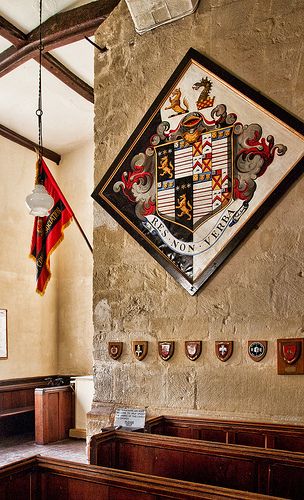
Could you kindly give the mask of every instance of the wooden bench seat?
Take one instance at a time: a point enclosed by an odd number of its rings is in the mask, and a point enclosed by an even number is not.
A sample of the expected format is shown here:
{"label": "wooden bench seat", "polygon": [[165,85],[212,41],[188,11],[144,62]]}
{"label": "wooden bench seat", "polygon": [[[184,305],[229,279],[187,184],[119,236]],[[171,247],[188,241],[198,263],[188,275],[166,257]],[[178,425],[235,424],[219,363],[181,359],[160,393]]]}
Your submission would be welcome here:
{"label": "wooden bench seat", "polygon": [[20,414],[29,413],[34,412],[35,408],[32,404],[31,406],[27,406],[19,408],[12,408],[4,410],[0,410],[0,418],[3,417],[7,417]]}
{"label": "wooden bench seat", "polygon": [[179,500],[211,500],[283,500],[279,497],[272,497],[229,489],[152,476],[131,472],[122,471],[89,465],[45,458],[38,455],[0,468],[0,493],[1,500],[8,500],[12,498],[26,500],[77,500],[81,499],[90,500],[100,499],[105,500],[166,500],[170,499]]}
{"label": "wooden bench seat", "polygon": [[120,431],[107,431],[92,437],[90,445],[90,463],[97,465],[146,474],[166,477],[174,479],[207,484],[239,490],[302,500],[304,488],[304,454],[236,445],[230,445],[180,438]]}
{"label": "wooden bench seat", "polygon": [[245,446],[251,446],[300,452],[304,452],[304,426],[294,425],[232,421],[197,418],[185,417],[162,416],[148,419],[145,428],[145,432],[156,434],[161,434],[171,436],[188,438],[230,444],[239,444]]}

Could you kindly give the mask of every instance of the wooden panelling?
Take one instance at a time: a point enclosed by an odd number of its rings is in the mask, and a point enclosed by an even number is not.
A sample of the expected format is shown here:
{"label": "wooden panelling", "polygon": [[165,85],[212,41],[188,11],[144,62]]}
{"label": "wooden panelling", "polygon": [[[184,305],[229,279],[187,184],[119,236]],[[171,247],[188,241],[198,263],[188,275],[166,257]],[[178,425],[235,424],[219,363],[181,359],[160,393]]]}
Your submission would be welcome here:
{"label": "wooden panelling", "polygon": [[54,387],[40,388],[35,390],[35,439],[37,444],[45,444],[68,438],[69,434],[69,429],[74,426],[74,394],[72,388],[69,386],[63,386],[59,387]]}
{"label": "wooden panelling", "polygon": [[[302,499],[304,488],[304,454],[300,453],[261,449],[256,447],[214,443],[203,441],[157,435],[119,431],[108,431],[92,437],[90,459],[92,464],[105,466],[107,464],[116,469],[142,473],[222,487],[267,494],[271,493],[282,495],[282,490],[287,498]],[[278,476],[285,489],[280,490],[277,485]],[[110,457],[108,452],[112,443]]]}
{"label": "wooden panelling", "polygon": [[272,424],[236,421],[214,420],[185,417],[162,416],[149,419],[146,423],[145,432],[164,435],[190,438],[229,444],[239,444],[245,446],[252,446],[264,448],[272,448],[300,452],[304,453],[304,426],[279,424]]}
{"label": "wooden panelling", "polygon": [[37,386],[44,386],[48,384],[43,378],[35,379],[30,378],[28,379],[8,380],[0,382],[0,436],[3,437],[16,434],[32,432],[34,431],[34,391]]}
{"label": "wooden panelling", "polygon": [[271,468],[270,473],[271,477],[270,482],[269,494],[274,495],[279,495],[286,498],[298,499],[299,500],[304,498],[304,470],[299,468],[294,470],[290,474],[290,468],[288,465],[280,464],[274,464]]}
{"label": "wooden panelling", "polygon": [[36,473],[34,468],[36,464],[36,458],[34,457],[29,459],[25,459],[15,463],[0,468],[0,500],[36,500],[34,496],[36,483]]}
{"label": "wooden panelling", "polygon": [[59,460],[55,460],[36,456],[36,457],[0,468],[0,500],[66,500],[163,500],[167,499],[182,500],[214,499],[219,500],[271,500],[278,500],[280,497],[272,497],[229,489],[198,484],[129,472],[120,471]]}

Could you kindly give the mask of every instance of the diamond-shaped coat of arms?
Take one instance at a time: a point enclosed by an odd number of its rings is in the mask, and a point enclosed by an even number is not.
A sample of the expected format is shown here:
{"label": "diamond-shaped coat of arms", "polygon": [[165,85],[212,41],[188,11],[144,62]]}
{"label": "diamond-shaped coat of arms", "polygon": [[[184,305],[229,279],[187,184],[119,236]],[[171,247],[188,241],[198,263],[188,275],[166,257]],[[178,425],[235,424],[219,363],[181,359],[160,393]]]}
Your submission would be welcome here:
{"label": "diamond-shaped coat of arms", "polygon": [[190,294],[194,294],[254,226],[258,220],[282,194],[284,185],[288,186],[302,171],[301,159],[304,155],[303,124],[295,118],[202,55],[190,49],[111,166],[94,191],[93,196]]}

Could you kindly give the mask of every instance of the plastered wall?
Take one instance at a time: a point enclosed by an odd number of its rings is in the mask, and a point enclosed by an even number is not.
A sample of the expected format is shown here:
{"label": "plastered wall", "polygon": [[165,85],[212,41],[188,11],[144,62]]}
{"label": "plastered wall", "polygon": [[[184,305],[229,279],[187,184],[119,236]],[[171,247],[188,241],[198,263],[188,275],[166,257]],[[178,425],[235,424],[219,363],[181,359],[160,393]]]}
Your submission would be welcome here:
{"label": "plastered wall", "polygon": [[[36,293],[35,268],[34,262],[28,258],[34,218],[29,215],[25,203],[25,197],[34,189],[36,154],[0,137],[0,169],[1,173],[0,192],[0,215],[1,240],[0,247],[0,308],[8,309],[8,360],[0,360],[0,380],[14,378],[37,376],[45,376],[58,373],[65,374],[84,375],[92,373],[92,335],[93,331],[91,307],[92,299],[92,256],[74,222],[65,230],[65,237],[63,241],[51,256],[51,264],[52,276],[43,298]],[[47,159],[48,166],[70,204],[89,239],[92,240],[92,201],[90,197],[93,184],[93,144],[84,144],[74,151],[63,156],[59,167]]]}
{"label": "plastered wall", "polygon": [[[117,406],[146,407],[148,415],[167,414],[194,415],[265,421],[304,422],[303,376],[278,376],[276,366],[276,338],[304,336],[303,195],[304,180],[303,175],[251,233],[198,294],[192,297],[100,207],[96,205],[94,220],[94,274],[93,297],[94,319],[94,362],[95,396],[89,422],[89,433],[98,432],[103,425],[108,425]],[[188,49],[194,47],[299,117],[304,118],[303,9],[303,2],[232,0],[203,0],[195,14],[141,36],[136,34],[127,8],[123,0],[97,32],[97,44],[108,49],[105,53],[96,53],[95,76],[95,185],[100,180]],[[247,353],[248,339],[268,340],[268,355],[259,363],[252,362]],[[234,340],[234,355],[224,364],[215,357],[215,340]],[[202,356],[195,362],[188,360],[184,353],[184,340],[203,340]],[[174,357],[168,362],[162,361],[157,352],[157,340],[173,340],[177,343]],[[149,341],[149,353],[143,362],[136,361],[131,351],[131,341],[140,339]],[[109,340],[124,341],[124,351],[119,361],[112,361],[107,353]]]}
{"label": "plastered wall", "polygon": [[[28,258],[33,227],[33,217],[29,215],[25,203],[25,197],[34,189],[35,171],[35,154],[5,139],[0,136],[0,167],[1,171],[0,194],[0,224],[1,232],[0,255],[0,308],[7,309],[8,331],[8,359],[0,361],[0,379],[18,378],[54,374],[57,369],[57,329],[58,321],[56,291],[57,287],[56,268],[55,261],[53,268],[53,276],[50,282],[45,297],[40,297],[35,291],[36,286],[35,277],[35,262]],[[54,164],[49,162],[50,169],[54,168]]]}
{"label": "plastered wall", "polygon": [[[67,373],[77,375],[86,375],[92,373],[92,344],[93,332],[92,309],[92,288],[93,256],[75,221],[67,228],[64,243],[58,247],[58,282],[57,301],[59,328],[58,341],[58,373]],[[93,146],[91,142],[82,145],[75,150],[64,155],[60,167],[60,185],[80,225],[92,246],[93,201],[90,196],[93,184]]]}

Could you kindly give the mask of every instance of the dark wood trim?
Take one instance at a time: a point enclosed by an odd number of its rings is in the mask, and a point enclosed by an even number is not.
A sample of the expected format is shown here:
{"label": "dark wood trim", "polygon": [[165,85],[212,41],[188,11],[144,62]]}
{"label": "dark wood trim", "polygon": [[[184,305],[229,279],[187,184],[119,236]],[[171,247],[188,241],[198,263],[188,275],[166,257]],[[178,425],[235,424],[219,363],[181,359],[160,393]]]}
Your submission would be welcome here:
{"label": "dark wood trim", "polygon": [[[0,380],[0,389],[1,391],[1,386],[5,386],[19,384],[23,384],[21,383],[27,384],[31,382],[35,382],[45,380],[45,379],[47,376],[40,376],[36,377],[28,377],[9,379],[4,379]],[[48,377],[52,377],[50,376],[48,376]]]}
{"label": "dark wood trim", "polygon": [[277,449],[299,452],[304,453],[304,426],[300,425],[286,424],[278,424],[254,422],[218,420],[175,416],[161,416],[148,419],[145,426],[145,432],[157,435],[171,436],[194,439],[205,441],[230,444],[236,444],[244,446],[253,446],[262,448]]}
{"label": "dark wood trim", "polygon": [[25,34],[2,16],[0,16],[0,35],[9,41],[16,47],[18,47],[23,46],[26,41],[27,38]]}
{"label": "dark wood trim", "polygon": [[274,495],[301,500],[304,486],[304,453],[299,453],[265,449],[249,446],[233,445],[202,441],[194,441],[190,439],[121,431],[108,431],[92,437],[91,444],[90,462],[100,466],[144,474],[185,481],[190,481],[196,484],[208,484],[222,488],[231,488],[248,492]]}
{"label": "dark wood trim", "polygon": [[[20,145],[32,151],[36,152],[39,148],[38,144],[15,132],[4,126],[0,124],[0,134],[7,139]],[[43,148],[43,156],[49,159],[59,165],[61,158],[59,154],[47,148]]]}
{"label": "dark wood trim", "polygon": [[200,484],[124,471],[120,471],[106,468],[43,457],[38,455],[1,467],[0,474],[0,488],[4,493],[4,498],[23,498],[24,489],[35,482],[35,489],[28,498],[32,500],[39,498],[43,500],[50,498],[85,498],[87,500],[94,500],[98,498],[118,498],[142,500],[188,499],[221,500],[279,500],[279,497],[269,496],[226,488],[216,487],[210,485]]}
{"label": "dark wood trim", "polygon": [[30,406],[28,406],[19,408],[15,408],[3,410],[0,410],[0,417],[8,417],[26,413],[29,413],[34,411],[34,405]]}
{"label": "dark wood trim", "polygon": [[[80,78],[71,71],[59,61],[54,56],[49,53],[43,53],[41,65],[50,72],[60,80],[74,91],[90,102],[94,104],[94,92],[93,88]],[[35,57],[35,61],[39,62],[39,57]]]}
{"label": "dark wood trim", "polygon": [[[44,53],[54,49],[82,39],[86,36],[91,36],[108,16],[119,2],[119,0],[98,0],[71,10],[57,14],[46,20],[42,25],[42,33]],[[36,28],[28,34],[26,43],[21,47],[17,48],[13,46],[8,48],[0,54],[0,77],[8,73],[23,63],[32,58],[36,58],[39,53],[39,28]]]}
{"label": "dark wood trim", "polygon": [[[32,377],[27,377],[8,379],[4,379],[0,380],[0,391],[2,386],[15,385],[26,384],[27,386],[30,382],[31,383],[43,382],[46,386],[49,379],[55,379],[60,378],[64,379],[65,385],[69,383],[71,378],[78,376],[76,375],[54,374],[50,374],[52,375],[44,375]],[[38,387],[38,385],[35,386]]]}
{"label": "dark wood trim", "polygon": [[165,415],[163,416],[151,417],[146,422],[146,431],[150,433],[150,427],[156,425],[162,424],[163,426],[170,425],[189,427],[204,427],[215,426],[221,428],[227,428],[232,429],[236,428],[253,429],[260,431],[265,430],[263,429],[282,431],[300,431],[304,433],[304,425],[277,423],[257,422],[251,421],[229,420],[212,419],[196,417],[183,417],[177,416]]}

